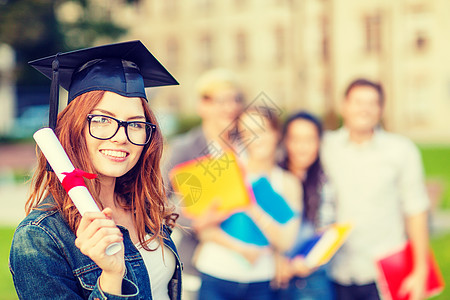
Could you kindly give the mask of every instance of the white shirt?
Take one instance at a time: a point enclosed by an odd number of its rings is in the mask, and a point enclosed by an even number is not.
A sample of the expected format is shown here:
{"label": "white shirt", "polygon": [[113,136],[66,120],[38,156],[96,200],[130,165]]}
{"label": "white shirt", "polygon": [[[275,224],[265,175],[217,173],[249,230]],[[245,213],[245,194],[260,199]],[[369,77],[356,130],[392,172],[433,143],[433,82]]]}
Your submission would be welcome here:
{"label": "white shirt", "polygon": [[152,240],[148,246],[152,250],[156,248],[154,251],[147,251],[139,244],[135,245],[143,259],[149,276],[151,288],[152,296],[153,299],[169,300],[168,287],[169,282],[173,276],[176,265],[176,261],[174,253],[168,247],[164,246],[164,256],[161,247],[157,240]]}
{"label": "white shirt", "polygon": [[376,277],[375,261],[379,258],[406,242],[405,217],[420,213],[428,209],[429,203],[424,182],[422,164],[420,154],[416,146],[407,138],[380,130],[376,130],[371,140],[362,144],[357,144],[350,141],[348,129],[342,128],[337,131],[326,133],[323,140],[321,157],[326,172],[336,194],[336,222],[350,222],[354,226],[348,239],[332,260],[331,269],[331,276],[338,282],[342,284],[365,284],[375,281]]}

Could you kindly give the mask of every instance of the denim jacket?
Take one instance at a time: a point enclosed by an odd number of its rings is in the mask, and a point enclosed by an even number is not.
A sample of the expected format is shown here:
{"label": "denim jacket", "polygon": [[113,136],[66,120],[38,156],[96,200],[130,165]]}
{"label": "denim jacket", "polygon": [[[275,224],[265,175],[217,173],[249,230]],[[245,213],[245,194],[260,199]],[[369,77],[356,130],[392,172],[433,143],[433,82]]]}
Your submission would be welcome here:
{"label": "denim jacket", "polygon": [[[100,289],[98,279],[102,271],[91,259],[80,252],[74,242],[76,237],[58,210],[34,210],[20,223],[15,232],[12,243],[9,261],[10,268],[17,293],[20,299],[114,299],[152,299],[150,280],[145,264],[139,252],[133,244],[127,229],[119,226],[124,238],[126,273],[122,285],[122,295],[118,296],[105,293]],[[163,231],[165,236],[164,243],[174,254],[176,258],[176,269],[168,287],[170,300],[181,300],[181,274],[182,266],[175,246],[170,237],[170,229],[164,226]]]}

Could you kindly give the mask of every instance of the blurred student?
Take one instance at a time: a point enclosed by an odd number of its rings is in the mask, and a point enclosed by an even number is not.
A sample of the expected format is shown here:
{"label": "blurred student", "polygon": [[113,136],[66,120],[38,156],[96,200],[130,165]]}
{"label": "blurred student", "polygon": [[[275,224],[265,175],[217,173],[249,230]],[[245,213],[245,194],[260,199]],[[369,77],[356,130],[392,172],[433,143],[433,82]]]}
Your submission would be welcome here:
{"label": "blurred student", "polygon": [[[303,209],[301,226],[296,243],[300,244],[305,242],[319,230],[333,221],[334,213],[334,208],[326,189],[326,179],[322,167],[319,155],[322,133],[322,127],[320,122],[315,116],[303,111],[290,116],[286,121],[283,130],[282,138],[284,151],[284,156],[280,164],[282,168],[289,171],[296,176],[303,188],[303,197],[298,199],[302,204]],[[278,299],[289,300],[300,299],[321,300],[334,299],[333,288],[325,266],[315,270],[308,268],[300,256],[289,261],[284,266],[281,260],[278,268],[287,268],[287,278],[280,278],[281,281],[290,280],[287,287],[281,288],[278,292]],[[287,284],[283,281],[282,285]]]}
{"label": "blurred student", "polygon": [[351,222],[354,226],[347,241],[333,259],[331,267],[331,275],[335,282],[337,298],[346,300],[359,299],[371,300],[380,298],[375,284],[376,276],[375,260],[402,245],[409,239],[412,244],[414,267],[412,271],[402,284],[400,293],[409,295],[411,300],[423,299],[424,286],[427,274],[426,261],[429,240],[427,226],[427,214],[429,203],[424,183],[423,170],[420,154],[417,148],[409,139],[383,130],[379,125],[384,107],[384,95],[381,85],[365,79],[357,79],[348,86],[342,106],[343,127],[324,136],[322,151],[322,158],[326,173],[336,193],[336,217],[338,222]]}
{"label": "blurred student", "polygon": [[[251,300],[273,300],[274,294],[271,283],[275,276],[276,269],[275,262],[275,253],[287,251],[292,246],[299,229],[301,204],[298,200],[301,196],[301,190],[296,177],[276,165],[275,154],[280,138],[279,130],[280,126],[276,117],[272,111],[261,108],[256,109],[250,108],[239,117],[238,124],[238,130],[240,141],[245,143],[245,155],[241,155],[246,180],[249,184],[253,184],[262,178],[267,179],[273,189],[277,193],[283,197],[282,203],[277,203],[275,199],[269,199],[270,209],[264,209],[255,202],[243,212],[260,229],[267,239],[270,245],[266,247],[259,247],[251,244],[247,244],[229,236],[217,226],[209,226],[201,230],[199,234],[201,243],[196,258],[196,266],[201,273],[202,283],[199,293],[199,300],[234,300],[242,299]],[[286,204],[291,217],[281,222],[276,221],[277,217],[270,212]],[[245,226],[239,230],[249,230]],[[256,198],[258,204],[261,198]]]}
{"label": "blurred student", "polygon": [[[172,168],[181,163],[189,161],[208,154],[215,156],[227,149],[233,144],[230,138],[230,131],[234,126],[234,122],[241,112],[243,108],[243,99],[240,87],[233,72],[223,69],[214,69],[203,74],[199,79],[197,83],[197,91],[199,99],[197,111],[201,119],[201,125],[192,129],[188,132],[172,140],[169,146],[169,155],[164,167],[166,175]],[[181,239],[178,243],[180,256],[184,264],[184,274],[186,279],[184,289],[190,291],[185,293],[186,298],[189,294],[194,298],[199,284],[198,273],[192,263],[193,254],[198,242],[196,234],[192,227],[192,223],[181,214],[178,221],[181,225],[186,226],[186,229],[179,232],[182,234]]]}

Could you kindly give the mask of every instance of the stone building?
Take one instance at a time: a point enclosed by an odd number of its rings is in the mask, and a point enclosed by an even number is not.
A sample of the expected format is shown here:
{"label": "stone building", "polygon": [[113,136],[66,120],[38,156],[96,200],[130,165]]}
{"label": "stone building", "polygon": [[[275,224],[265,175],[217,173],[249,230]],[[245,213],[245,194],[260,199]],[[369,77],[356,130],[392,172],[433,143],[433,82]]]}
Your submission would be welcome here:
{"label": "stone building", "polygon": [[202,72],[210,68],[223,67],[235,70],[244,86],[247,103],[263,92],[287,113],[300,109],[307,109],[325,118],[330,126],[337,126],[332,112],[338,112],[345,87],[354,78],[363,77],[382,82],[385,88],[387,100],[384,124],[390,130],[407,135],[420,142],[450,142],[450,132],[447,128],[446,116],[450,111],[450,60],[445,60],[445,54],[450,47],[450,40],[447,36],[450,29],[450,21],[446,14],[450,9],[450,2],[445,0],[384,0],[370,1],[348,0],[234,0],[224,1],[202,0],[167,0],[113,1],[91,0],[110,14],[111,18],[130,30],[122,40],[141,39],[182,84],[175,88],[157,88],[152,91],[155,105],[165,112],[195,114],[195,82]]}

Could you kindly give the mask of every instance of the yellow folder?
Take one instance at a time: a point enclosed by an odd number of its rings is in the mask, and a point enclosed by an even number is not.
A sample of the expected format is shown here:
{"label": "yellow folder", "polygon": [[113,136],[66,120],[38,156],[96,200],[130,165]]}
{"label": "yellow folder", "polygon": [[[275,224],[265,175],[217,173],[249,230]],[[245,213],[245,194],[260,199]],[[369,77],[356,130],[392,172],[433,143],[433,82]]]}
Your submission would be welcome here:
{"label": "yellow folder", "polygon": [[180,204],[183,212],[187,217],[196,218],[207,212],[213,205],[218,213],[232,213],[241,210],[250,204],[249,187],[245,184],[243,172],[236,157],[231,151],[227,151],[215,156],[208,155],[177,165],[169,174],[171,182],[175,192],[181,200]]}
{"label": "yellow folder", "polygon": [[320,238],[314,246],[305,257],[306,264],[312,267],[320,266],[327,263],[342,245],[347,238],[352,228],[352,225],[347,223],[335,223],[328,228],[324,233],[322,233]]}

